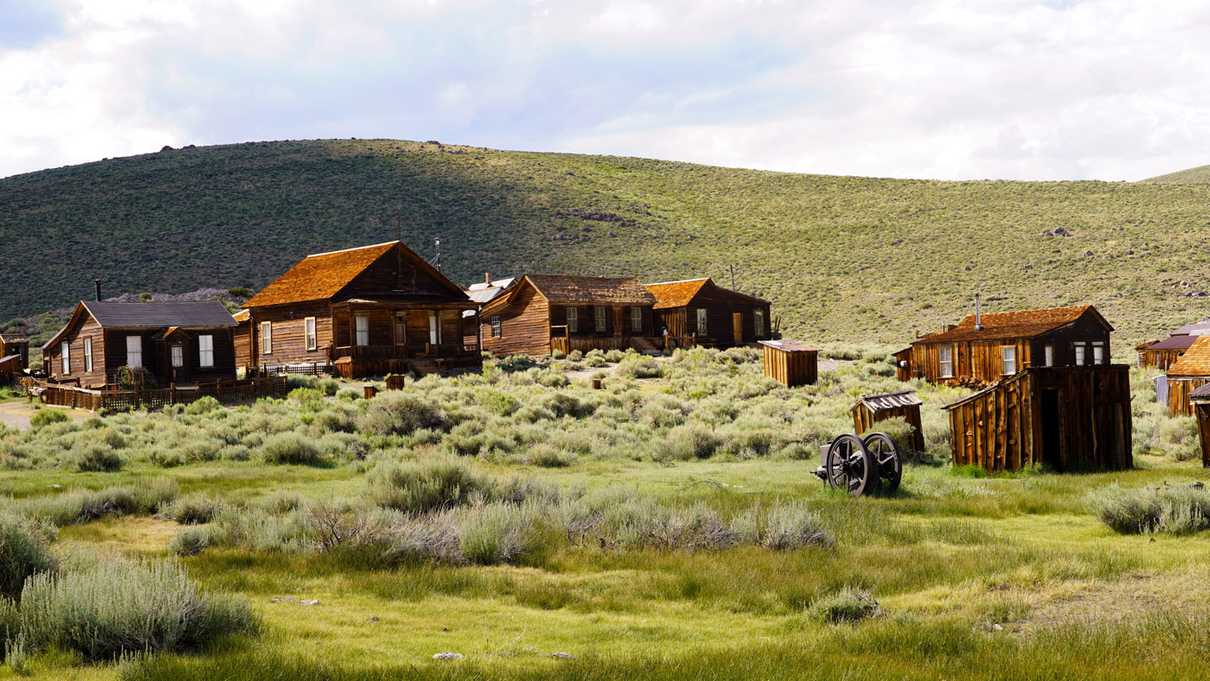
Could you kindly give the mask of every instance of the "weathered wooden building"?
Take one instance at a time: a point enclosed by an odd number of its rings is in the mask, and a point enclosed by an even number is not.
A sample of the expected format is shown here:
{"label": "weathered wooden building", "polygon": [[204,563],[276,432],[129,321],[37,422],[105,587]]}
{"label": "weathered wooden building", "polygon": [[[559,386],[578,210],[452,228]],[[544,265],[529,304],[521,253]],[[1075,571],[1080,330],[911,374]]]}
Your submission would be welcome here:
{"label": "weathered wooden building", "polygon": [[860,435],[875,429],[878,422],[893,418],[903,418],[913,429],[913,446],[917,452],[925,452],[925,444],[921,414],[922,401],[917,397],[914,390],[904,390],[896,392],[862,396],[851,408],[855,432]]}
{"label": "weathered wooden building", "polygon": [[987,385],[1030,367],[1100,366],[1110,364],[1110,334],[1114,329],[1092,305],[969,315],[957,325],[942,331],[920,337],[912,343],[910,357],[907,361],[906,375],[937,383]]}
{"label": "weathered wooden building", "polygon": [[1203,466],[1210,468],[1210,382],[1197,388],[1191,394],[1191,398],[1197,423],[1201,448]]}
{"label": "weathered wooden building", "polygon": [[398,240],[387,243],[308,255],[244,303],[248,313],[247,331],[241,334],[240,342],[246,345],[251,369],[263,371],[320,371],[332,369],[344,377],[358,377],[410,370],[425,373],[480,366],[479,347],[464,345],[463,312],[476,308],[463,290]]}
{"label": "weathered wooden building", "polygon": [[1150,341],[1136,346],[1138,365],[1143,368],[1156,368],[1167,371],[1185,352],[1200,335],[1210,335],[1210,318],[1183,326],[1175,330],[1165,339]]}
{"label": "weathered wooden building", "polygon": [[483,282],[472,284],[466,288],[467,295],[477,307],[477,311],[463,311],[464,327],[464,341],[465,345],[481,344],[479,316],[479,310],[498,296],[515,281],[514,277],[493,279],[491,273],[485,273]]}
{"label": "weathered wooden building", "polygon": [[128,368],[143,376],[147,383],[187,385],[235,378],[235,364],[233,334],[235,322],[224,306],[217,302],[154,302],[140,303],[81,301],[74,310],[67,324],[42,347],[44,369],[52,381],[73,383],[85,387],[99,387],[114,384],[121,369]]}
{"label": "weathered wooden building", "polygon": [[988,471],[1014,471],[1041,465],[1059,471],[1127,469],[1133,467],[1129,369],[1126,365],[1101,365],[1046,368],[1040,367],[1026,368],[974,394],[947,406],[952,434],[953,461],[954,465],[977,465]]}
{"label": "weathered wooden building", "polygon": [[0,362],[15,368],[16,373],[28,367],[29,357],[29,339],[24,335],[10,332],[0,334]]}
{"label": "weathered wooden building", "polygon": [[1210,336],[1197,336],[1187,350],[1168,369],[1166,380],[1167,384],[1167,403],[1171,415],[1194,415],[1193,406],[1190,397],[1195,390],[1210,382]]}
{"label": "weathered wooden building", "polygon": [[788,387],[815,384],[818,378],[818,350],[802,342],[793,340],[765,340],[760,342],[762,353],[762,366],[764,376],[771,378]]}
{"label": "weathered wooden building", "polygon": [[718,286],[708,277],[686,280],[646,284],[646,289],[656,298],[654,306],[660,333],[666,329],[670,337],[677,338],[692,337],[695,344],[722,348],[745,344],[772,338],[769,301]]}
{"label": "weathered wooden building", "polygon": [[564,352],[631,348],[641,351],[661,350],[661,340],[655,332],[654,298],[635,278],[614,278],[561,275],[528,274],[517,278],[480,309],[480,334],[483,349],[498,355],[525,354],[542,357],[556,350]]}

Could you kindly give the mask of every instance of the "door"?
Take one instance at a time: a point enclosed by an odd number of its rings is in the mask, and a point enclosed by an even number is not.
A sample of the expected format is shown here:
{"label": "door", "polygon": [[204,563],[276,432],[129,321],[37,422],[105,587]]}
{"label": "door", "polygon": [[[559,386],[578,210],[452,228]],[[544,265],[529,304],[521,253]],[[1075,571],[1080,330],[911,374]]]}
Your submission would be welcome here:
{"label": "door", "polygon": [[1041,461],[1053,467],[1058,467],[1060,455],[1060,423],[1058,389],[1042,389],[1041,394],[1040,410],[1042,439],[1041,448]]}
{"label": "door", "polygon": [[740,345],[744,343],[743,315],[739,312],[732,313],[733,333],[734,342],[736,345]]}

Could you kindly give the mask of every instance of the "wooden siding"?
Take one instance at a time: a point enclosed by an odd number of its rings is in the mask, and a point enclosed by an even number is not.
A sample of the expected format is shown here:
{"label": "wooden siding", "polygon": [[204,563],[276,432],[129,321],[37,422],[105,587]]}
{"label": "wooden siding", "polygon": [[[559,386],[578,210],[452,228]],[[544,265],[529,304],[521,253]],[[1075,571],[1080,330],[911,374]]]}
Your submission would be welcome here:
{"label": "wooden siding", "polygon": [[[114,370],[121,365],[113,365],[109,367],[109,358],[107,354],[107,334],[95,319],[85,313],[62,338],[69,343],[69,355],[70,373],[63,373],[62,366],[60,344],[56,343],[44,353],[43,366],[53,380],[59,382],[72,382],[84,387],[98,387],[107,384],[107,367]],[[93,369],[90,373],[85,371],[84,351],[85,338],[92,338]],[[122,352],[122,359],[126,358],[124,346]]]}
{"label": "wooden siding", "polygon": [[[728,295],[726,290],[708,286],[702,289],[686,306],[655,310],[658,326],[656,330],[658,336],[665,328],[672,337],[697,336],[697,340],[702,344],[723,348],[770,339],[772,323],[770,305]],[[755,330],[755,312],[756,308],[764,311],[764,327],[759,336]],[[733,316],[740,313],[742,321],[743,337],[737,341],[734,332]],[[707,329],[698,329],[697,311],[700,307],[707,310]]]}
{"label": "wooden siding", "polygon": [[1138,351],[1138,366],[1141,368],[1156,368],[1165,371],[1184,354],[1184,350],[1176,349],[1168,350],[1142,350]]}
{"label": "wooden siding", "polygon": [[912,368],[912,348],[910,347],[893,354],[896,367],[896,376],[898,381],[908,381],[913,377]]}
{"label": "wooden siding", "polygon": [[1195,414],[1197,420],[1202,457],[1202,462],[1204,467],[1210,468],[1210,402],[1200,402],[1195,405]]}
{"label": "wooden siding", "polygon": [[10,356],[15,355],[19,357],[16,363],[18,370],[28,368],[29,351],[28,353],[29,344],[28,341],[23,341],[17,342],[0,340],[0,359]]}
{"label": "wooden siding", "polygon": [[788,387],[814,384],[817,380],[817,350],[787,350],[763,345],[763,372],[765,376],[773,379]]}
{"label": "wooden siding", "polygon": [[233,331],[233,338],[235,365],[237,369],[250,369],[253,365],[252,357],[255,354],[252,346],[251,323],[246,321],[239,324]]}
{"label": "wooden siding", "polygon": [[[535,356],[545,356],[551,352],[551,311],[548,302],[531,286],[522,282],[523,289],[518,290],[508,305],[489,316],[485,315],[480,318],[480,332],[483,350],[501,356],[520,354]],[[501,336],[492,337],[492,319],[496,315],[501,320]]]}
{"label": "wooden siding", "polygon": [[[257,309],[251,312],[249,334],[255,353],[256,361],[255,366],[266,367],[294,364],[327,363],[333,342],[333,315],[328,303],[311,303],[293,306]],[[306,350],[305,321],[307,317],[316,317],[316,350]],[[272,337],[271,352],[266,355],[262,351],[261,325],[264,321],[272,324]]]}
{"label": "wooden siding", "polygon": [[1132,467],[1132,428],[1130,402],[1129,369],[1124,364],[1092,367],[1036,368],[1023,371],[949,407],[954,465],[977,465],[988,471],[1011,471],[1042,464],[1058,470],[1120,470]]}
{"label": "wooden siding", "polygon": [[1210,382],[1210,377],[1176,377],[1168,376],[1168,409],[1171,416],[1193,416],[1194,412],[1190,397],[1191,393],[1199,387]]}
{"label": "wooden siding", "polygon": [[913,428],[913,445],[917,452],[925,452],[925,444],[921,415],[921,405],[917,404],[873,411],[864,402],[858,401],[851,409],[851,413],[854,423],[854,432],[860,435],[870,431],[876,430],[875,424],[881,421],[894,418],[904,418]]}

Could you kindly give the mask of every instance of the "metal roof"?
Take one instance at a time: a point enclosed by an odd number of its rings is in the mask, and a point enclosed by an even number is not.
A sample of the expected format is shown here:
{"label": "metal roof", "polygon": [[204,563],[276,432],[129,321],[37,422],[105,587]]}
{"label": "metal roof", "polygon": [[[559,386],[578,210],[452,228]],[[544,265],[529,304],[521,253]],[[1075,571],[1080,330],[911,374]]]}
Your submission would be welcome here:
{"label": "metal roof", "polygon": [[1210,335],[1210,319],[1203,319],[1203,320],[1180,327],[1172,332],[1172,335]]}
{"label": "metal roof", "polygon": [[859,403],[863,404],[873,411],[879,411],[921,405],[922,401],[916,396],[915,391],[911,389],[889,393],[863,396],[859,399]]}
{"label": "metal roof", "polygon": [[1184,335],[1173,335],[1166,339],[1144,346],[1148,350],[1185,350],[1192,346],[1198,335],[1182,334]]}
{"label": "metal roof", "polygon": [[1191,393],[1190,398],[1196,401],[1210,401],[1210,383],[1206,383],[1196,389]]}
{"label": "metal roof", "polygon": [[159,302],[133,303],[85,301],[83,305],[103,328],[140,329],[155,329],[176,326],[180,327],[213,328],[235,326],[235,321],[224,306],[216,301],[188,302]]}
{"label": "metal roof", "polygon": [[[980,320],[981,325],[977,327],[975,323],[975,315],[970,314],[963,318],[958,325],[945,331],[937,332],[920,337],[914,343],[928,343],[967,340],[1015,338],[1030,338],[1073,323],[1087,312],[1092,311],[1103,321],[1098,312],[1090,305],[1068,307],[983,313]],[[1112,332],[1112,327],[1105,321],[1106,327]]]}
{"label": "metal roof", "polygon": [[511,277],[503,279],[494,280],[489,284],[485,282],[473,284],[467,289],[467,293],[472,301],[479,304],[483,304],[492,300],[513,282],[515,278]]}

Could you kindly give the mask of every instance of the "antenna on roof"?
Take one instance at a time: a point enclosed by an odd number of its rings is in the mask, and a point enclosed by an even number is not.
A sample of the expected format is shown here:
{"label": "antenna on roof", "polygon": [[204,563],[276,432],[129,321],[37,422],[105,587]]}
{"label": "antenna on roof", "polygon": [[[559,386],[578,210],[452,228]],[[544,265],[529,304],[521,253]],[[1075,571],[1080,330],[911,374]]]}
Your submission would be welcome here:
{"label": "antenna on roof", "polygon": [[440,261],[441,251],[440,252],[441,241],[440,236],[434,239],[436,252],[434,259],[432,263],[435,268],[439,270],[441,269]]}
{"label": "antenna on roof", "polygon": [[976,331],[980,331],[983,329],[981,312],[981,293],[976,291],[975,298],[975,325],[974,327]]}
{"label": "antenna on roof", "polygon": [[736,290],[735,268],[734,264],[729,264],[730,280],[730,287],[732,290]]}

